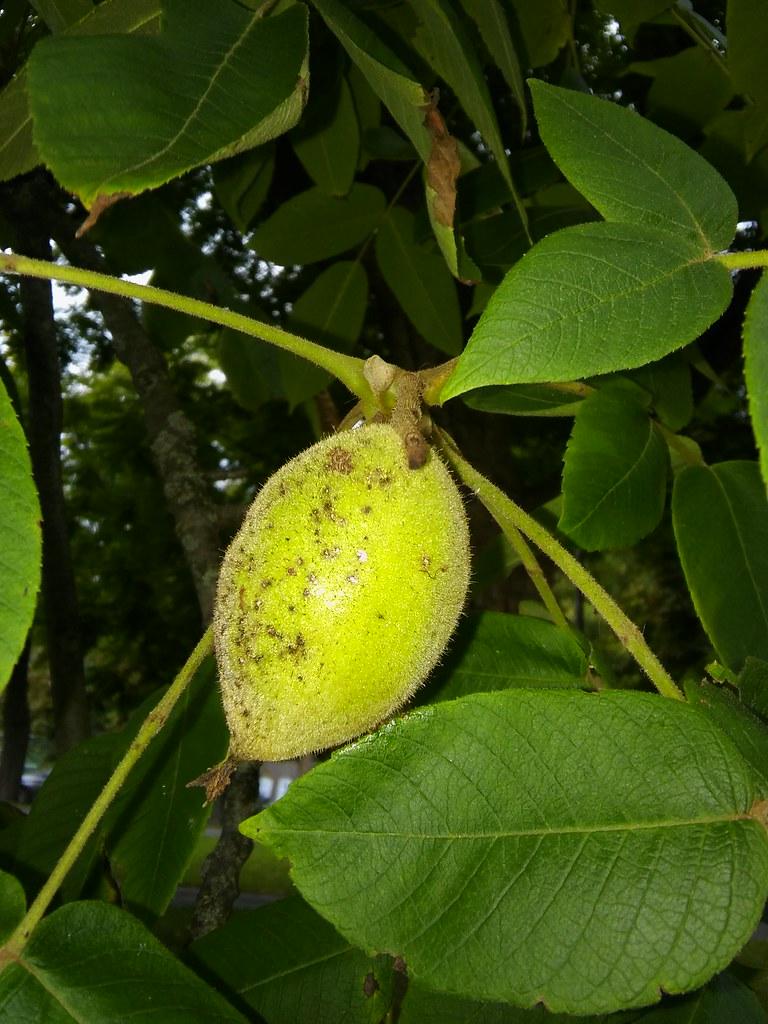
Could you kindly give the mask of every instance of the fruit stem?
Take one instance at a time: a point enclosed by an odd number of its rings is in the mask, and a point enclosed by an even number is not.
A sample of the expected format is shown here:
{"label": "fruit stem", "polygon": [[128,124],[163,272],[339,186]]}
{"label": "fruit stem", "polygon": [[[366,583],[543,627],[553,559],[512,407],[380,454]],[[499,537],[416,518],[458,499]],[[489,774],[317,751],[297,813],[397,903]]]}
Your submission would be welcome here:
{"label": "fruit stem", "polygon": [[444,453],[465,484],[470,487],[503,530],[510,523],[547,555],[585,596],[614,632],[621,643],[641,667],[661,695],[672,699],[685,700],[683,694],[644,639],[641,632],[591,574],[543,527],[464,459],[452,439],[442,431],[436,431],[440,438]]}
{"label": "fruit stem", "polygon": [[43,916],[65,878],[120,789],[131,770],[154,738],[165,724],[173,708],[189,684],[204,660],[213,650],[212,629],[209,627],[163,696],[147,716],[134,739],[80,825],[21,922],[2,948],[5,962],[20,954],[35,927]]}
{"label": "fruit stem", "polygon": [[218,306],[164,289],[140,284],[94,271],[57,264],[11,253],[0,253],[0,272],[59,281],[150,303],[191,315],[265,341],[305,359],[326,370],[341,381],[355,395],[365,401],[371,398],[371,391],[363,373],[364,360],[337,352],[275,326]]}

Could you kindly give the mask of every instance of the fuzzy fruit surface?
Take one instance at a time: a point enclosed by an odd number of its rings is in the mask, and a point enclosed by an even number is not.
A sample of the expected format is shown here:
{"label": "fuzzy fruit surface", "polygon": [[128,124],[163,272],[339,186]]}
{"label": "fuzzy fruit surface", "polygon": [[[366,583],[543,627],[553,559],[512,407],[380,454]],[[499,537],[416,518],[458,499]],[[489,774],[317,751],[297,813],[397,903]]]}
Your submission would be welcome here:
{"label": "fuzzy fruit surface", "polygon": [[446,467],[433,451],[420,469],[408,469],[402,439],[386,424],[373,424],[324,439],[283,466],[266,482],[223,558],[213,623],[223,703],[231,735],[231,757],[237,760],[283,760],[337,745],[375,727],[405,702],[434,667],[454,629],[465,600],[469,576],[468,530],[461,497]]}

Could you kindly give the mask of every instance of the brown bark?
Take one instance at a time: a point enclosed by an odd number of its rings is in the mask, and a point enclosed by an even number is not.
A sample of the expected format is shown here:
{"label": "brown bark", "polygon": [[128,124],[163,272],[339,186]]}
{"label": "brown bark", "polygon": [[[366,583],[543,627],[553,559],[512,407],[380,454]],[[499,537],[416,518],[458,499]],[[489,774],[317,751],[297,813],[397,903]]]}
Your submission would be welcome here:
{"label": "brown bark", "polygon": [[[61,755],[90,733],[77,597],[69,543],[60,451],[63,411],[60,376],[60,365],[50,282],[21,277],[19,287],[22,307],[29,393],[28,437],[32,464],[42,512],[42,590],[45,614],[56,748]],[[19,251],[31,257],[50,260],[52,255],[47,231],[38,222],[33,191],[28,181],[2,193],[2,208],[17,231]]]}

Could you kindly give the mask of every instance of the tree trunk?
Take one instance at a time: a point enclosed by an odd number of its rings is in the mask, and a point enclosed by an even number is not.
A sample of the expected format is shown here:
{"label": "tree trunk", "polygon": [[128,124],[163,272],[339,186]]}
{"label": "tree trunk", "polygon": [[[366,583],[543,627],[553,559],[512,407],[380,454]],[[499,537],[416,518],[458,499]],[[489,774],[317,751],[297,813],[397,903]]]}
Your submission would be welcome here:
{"label": "tree trunk", "polygon": [[28,700],[28,682],[27,677],[30,645],[28,640],[14,668],[5,692],[3,706],[3,746],[0,755],[0,800],[13,802],[18,799],[28,746],[30,726],[30,712]]}

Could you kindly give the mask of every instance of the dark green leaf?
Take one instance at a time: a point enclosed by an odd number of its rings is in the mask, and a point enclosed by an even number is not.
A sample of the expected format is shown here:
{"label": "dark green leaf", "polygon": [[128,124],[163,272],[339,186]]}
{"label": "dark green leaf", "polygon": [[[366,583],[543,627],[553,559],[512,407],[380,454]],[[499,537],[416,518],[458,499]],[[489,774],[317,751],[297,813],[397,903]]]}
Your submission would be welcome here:
{"label": "dark green leaf", "polygon": [[679,430],[689,422],[693,414],[693,399],[690,364],[681,354],[674,354],[658,362],[649,364],[632,372],[629,376],[648,392],[652,400],[652,405],[660,420],[673,431]]}
{"label": "dark green leaf", "polygon": [[[197,674],[175,707],[162,732],[144,755],[110,810],[105,826],[107,833],[106,846],[112,873],[125,904],[140,916],[148,918],[161,914],[167,907],[180,881],[210,814],[210,807],[204,805],[204,792],[199,788],[188,788],[187,784],[224,757],[229,742],[211,660]],[[140,722],[156,702],[154,695],[135,716]]]}
{"label": "dark green leaf", "polygon": [[244,1024],[245,1020],[228,1002],[178,961],[149,931],[127,912],[103,903],[85,902],[66,905],[45,919],[36,929],[20,957],[0,974],[0,1023],[43,1022],[57,1024],[121,1024],[127,1019],[152,1019],[167,1024]]}
{"label": "dark green leaf", "polygon": [[292,785],[283,799],[245,824],[242,829],[291,859],[294,881],[310,903],[354,944],[404,955],[411,976],[434,988],[476,998],[528,1006],[543,1000],[553,1011],[586,1014],[652,1003],[664,991],[683,992],[701,984],[729,962],[749,936],[760,915],[768,887],[768,836],[761,822],[749,814],[756,797],[751,771],[725,736],[696,709],[651,695],[615,692],[597,697],[573,691],[511,691],[469,696],[423,708],[344,749]]}
{"label": "dark green leaf", "polygon": [[701,258],[695,245],[686,239],[639,225],[596,223],[566,228],[539,241],[508,273],[488,304],[457,367],[442,391],[443,400],[485,385],[565,381],[638,366],[658,359],[699,336],[720,314],[730,300],[732,290],[729,272],[719,263]]}
{"label": "dark green leaf", "polygon": [[256,339],[225,328],[219,335],[218,354],[221,368],[226,375],[228,385],[238,403],[247,410],[255,412],[267,401],[284,397],[280,355],[277,349]]}
{"label": "dark green leaf", "polygon": [[[265,18],[228,0],[211,9],[206,0],[164,0],[163,33],[154,37],[132,35],[89,37],[62,35],[41,40],[33,51],[28,67],[28,89],[37,150],[60,182],[90,206],[98,197],[123,192],[133,194],[159,185],[196,166],[236,154],[283,133],[297,121],[303,105],[303,79],[307,53],[307,10],[298,3],[282,15]],[[93,102],[94,82],[110,82],[110,92],[97,104]],[[166,97],[164,103],[157,103],[158,91]]]}
{"label": "dark green leaf", "polygon": [[363,242],[377,228],[385,209],[386,201],[382,191],[370,185],[355,183],[346,197],[331,197],[316,187],[294,195],[275,211],[270,218],[256,229],[249,243],[261,257],[285,266],[310,263],[338,255]]}
{"label": "dark green leaf", "polygon": [[727,55],[728,65],[735,89],[749,97],[752,102],[746,112],[745,140],[748,160],[752,158],[759,149],[768,142],[768,84],[763,57],[768,47],[768,20],[760,5],[750,0],[728,0],[727,13],[728,51]]}
{"label": "dark green leaf", "polygon": [[663,514],[669,461],[665,441],[651,420],[635,385],[617,382],[592,393],[578,408],[564,461],[563,482],[563,508],[558,527],[583,548],[591,551],[632,545],[656,528]]}
{"label": "dark green leaf", "polygon": [[516,688],[576,688],[588,686],[586,656],[573,638],[547,621],[528,617],[497,612],[483,612],[464,620],[460,626],[445,662],[439,669],[426,695],[435,700],[450,700],[470,693]]}
{"label": "dark green leaf", "polygon": [[484,44],[495,63],[502,73],[519,107],[521,116],[521,132],[524,137],[527,126],[527,106],[522,73],[502,0],[461,0],[462,6],[477,24]]}
{"label": "dark green leaf", "polygon": [[720,659],[733,671],[739,671],[748,655],[768,660],[768,501],[757,463],[734,461],[707,467],[692,466],[677,474],[673,492],[672,515],[678,551],[697,613]]}
{"label": "dark green leaf", "polygon": [[8,937],[22,919],[26,910],[26,902],[24,890],[19,881],[12,875],[4,871],[0,871],[0,944]]}
{"label": "dark green leaf", "polygon": [[385,957],[371,957],[353,947],[299,897],[290,897],[262,909],[235,914],[226,925],[193,944],[190,950],[194,963],[203,967],[205,976],[215,981],[233,1001],[255,1010],[271,1024],[378,1024],[390,1007],[392,963]]}
{"label": "dark green leaf", "polygon": [[701,46],[691,46],[672,56],[637,62],[630,65],[628,70],[652,78],[652,83],[646,97],[646,110],[649,117],[666,129],[683,136],[697,133],[727,105],[733,96],[733,85],[724,63],[713,59],[713,53]]}
{"label": "dark green leaf", "polygon": [[361,72],[373,90],[411,141],[421,159],[426,163],[430,156],[432,141],[424,122],[426,105],[430,104],[428,94],[412,73],[376,32],[350,10],[347,4],[336,0],[314,0],[314,5]]}
{"label": "dark green leaf", "polygon": [[459,352],[462,345],[462,323],[455,283],[439,253],[433,245],[419,242],[416,237],[414,216],[402,207],[394,207],[388,213],[378,233],[376,241],[376,257],[384,279],[408,317],[424,339],[441,351],[451,355]]}
{"label": "dark green leaf", "polygon": [[760,721],[738,697],[736,693],[727,687],[706,682],[690,681],[685,688],[688,701],[698,707],[729,737],[755,773],[760,795],[768,797],[768,726]]}
{"label": "dark green leaf", "polygon": [[242,232],[246,231],[265,200],[273,177],[275,162],[275,144],[266,144],[216,164],[213,169],[213,179],[217,198],[237,229]]}
{"label": "dark green leaf", "polygon": [[511,0],[525,49],[526,66],[534,68],[543,66],[553,61],[568,40],[571,26],[568,6],[564,0],[538,0],[535,4],[527,0]]}
{"label": "dark green leaf", "polygon": [[[359,262],[339,261],[323,271],[294,303],[288,327],[293,332],[334,349],[349,352],[360,335],[365,317],[368,300],[368,281],[365,271]],[[316,366],[289,353],[279,352],[279,358],[284,392],[293,408],[327,386],[331,379],[329,374]]]}
{"label": "dark green leaf", "polygon": [[760,453],[760,464],[764,481],[768,488],[768,276],[764,273],[753,291],[748,304],[743,328],[745,376],[749,400],[750,415],[755,436]]}
{"label": "dark green leaf", "polygon": [[292,134],[292,142],[296,154],[310,176],[321,189],[330,195],[343,196],[348,192],[353,182],[358,163],[360,140],[359,127],[350,89],[345,79],[341,78],[336,88],[328,91],[318,100],[312,96],[305,116]]}
{"label": "dark green leaf", "polygon": [[[32,120],[27,92],[27,69],[23,66],[17,74],[0,93],[0,180],[6,180],[30,170],[40,162],[40,156],[33,141]],[[93,35],[146,32],[159,21],[161,0],[104,0],[86,17],[64,29],[64,35]]]}
{"label": "dark green leaf", "polygon": [[752,657],[747,657],[743,668],[737,679],[740,694],[745,703],[764,719],[768,722],[768,662]]}
{"label": "dark green leaf", "polygon": [[579,394],[575,389],[571,392],[549,385],[520,385],[512,386],[486,387],[463,395],[464,402],[472,408],[484,411],[519,416],[570,416],[575,414],[584,396]]}
{"label": "dark green leaf", "polygon": [[93,7],[91,0],[31,0],[32,5],[51,31],[56,33],[61,31],[73,23],[88,15],[92,11]]}
{"label": "dark green leaf", "polygon": [[[505,1004],[482,1002],[430,990],[410,979],[398,1024],[574,1024],[574,1019],[569,1016],[549,1013],[541,1007],[527,1010]],[[593,1024],[594,1018],[579,1017],[577,1024]]]}
{"label": "dark green leaf", "polygon": [[737,202],[727,183],[702,157],[671,135],[630,110],[592,96],[531,81],[535,111],[543,141],[567,178],[608,220],[659,228],[688,240],[704,254],[727,248],[736,232]]}
{"label": "dark green leaf", "polygon": [[40,511],[25,436],[4,386],[0,380],[0,577],[2,584],[0,591],[0,691],[4,688],[22,649],[33,618],[40,579],[41,548]]}
{"label": "dark green leaf", "polygon": [[765,1024],[766,1016],[755,993],[731,974],[724,973],[713,980],[700,991],[689,997],[677,1000],[642,1017],[638,1024]]}

